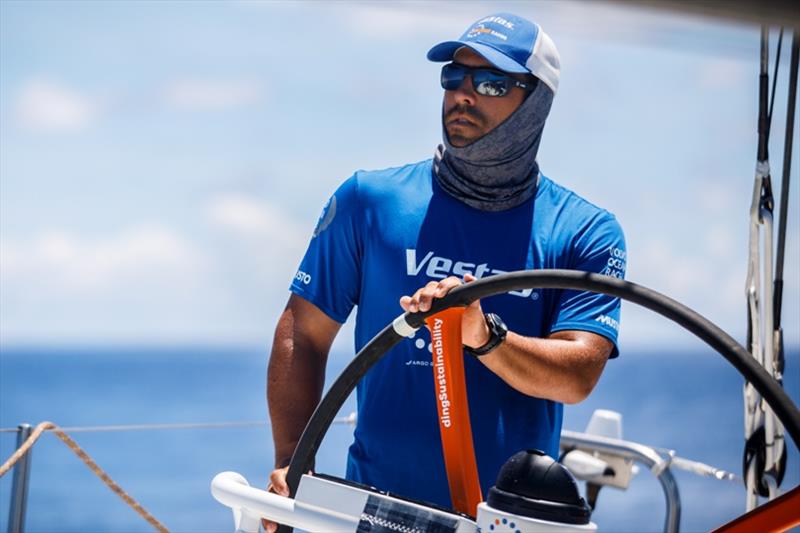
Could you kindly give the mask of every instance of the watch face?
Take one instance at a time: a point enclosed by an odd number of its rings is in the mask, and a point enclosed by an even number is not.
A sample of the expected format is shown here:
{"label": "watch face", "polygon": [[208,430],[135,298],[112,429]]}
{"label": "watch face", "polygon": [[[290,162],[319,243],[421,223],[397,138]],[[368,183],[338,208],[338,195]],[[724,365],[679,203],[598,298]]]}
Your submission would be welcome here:
{"label": "watch face", "polygon": [[493,313],[491,313],[486,316],[490,324],[490,328],[494,334],[503,338],[506,336],[508,329],[506,325],[499,316]]}
{"label": "watch face", "polygon": [[473,348],[465,347],[467,352],[475,356],[481,356],[487,354],[501,344],[505,339],[507,335],[507,327],[500,317],[493,313],[485,313],[485,319],[490,331],[490,337],[486,344],[477,348]]}

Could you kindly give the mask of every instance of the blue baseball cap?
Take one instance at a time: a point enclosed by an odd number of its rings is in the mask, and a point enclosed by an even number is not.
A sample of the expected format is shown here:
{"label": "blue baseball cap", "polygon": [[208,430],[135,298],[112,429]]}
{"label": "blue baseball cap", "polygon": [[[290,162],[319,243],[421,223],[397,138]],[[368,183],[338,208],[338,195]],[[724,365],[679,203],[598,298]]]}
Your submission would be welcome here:
{"label": "blue baseball cap", "polygon": [[435,62],[444,62],[452,60],[457,50],[463,47],[468,47],[491,63],[500,70],[511,73],[529,73],[541,80],[555,93],[558,87],[560,71],[560,61],[558,52],[552,40],[537,24],[509,13],[498,13],[480,19],[470,26],[458,40],[441,42],[429,50],[426,58]]}

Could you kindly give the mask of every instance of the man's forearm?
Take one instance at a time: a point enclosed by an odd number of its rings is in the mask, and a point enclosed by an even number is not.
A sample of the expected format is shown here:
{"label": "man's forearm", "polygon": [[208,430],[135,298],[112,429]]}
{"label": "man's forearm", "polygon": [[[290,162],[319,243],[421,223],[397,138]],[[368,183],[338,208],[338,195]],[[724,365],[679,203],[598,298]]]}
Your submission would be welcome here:
{"label": "man's forearm", "polygon": [[325,377],[325,366],[328,352],[325,346],[317,346],[298,330],[293,310],[288,306],[280,318],[276,331],[267,373],[267,395],[275,452],[275,467],[282,467],[288,464],[304,428],[320,399]]}
{"label": "man's forearm", "polygon": [[[581,330],[567,330],[552,333],[547,339],[521,336],[509,331],[504,343],[480,358],[485,365],[513,388],[527,395],[567,403],[576,403],[586,398],[596,384],[607,360],[613,349],[613,343],[601,335]],[[432,281],[416,291],[413,296],[400,297],[400,306],[407,312],[424,312],[429,310],[434,299],[444,297],[448,292],[462,283],[458,278],[451,276],[437,282]],[[462,320],[462,343],[473,348],[485,346],[491,335],[478,299],[465,308]],[[476,280],[475,276],[466,273],[463,280],[468,283]]]}
{"label": "man's forearm", "polygon": [[505,342],[487,355],[480,357],[481,362],[516,390],[528,395],[565,403],[576,403],[586,398],[596,384],[612,349],[611,342],[599,336],[584,332],[558,332],[547,338],[524,337],[509,331]]}

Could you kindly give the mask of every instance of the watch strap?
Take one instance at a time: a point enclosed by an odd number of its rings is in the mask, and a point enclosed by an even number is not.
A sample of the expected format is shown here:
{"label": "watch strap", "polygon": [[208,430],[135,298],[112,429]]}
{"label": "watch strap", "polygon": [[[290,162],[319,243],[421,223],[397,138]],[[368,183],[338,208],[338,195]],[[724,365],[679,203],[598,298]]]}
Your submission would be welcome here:
{"label": "watch strap", "polygon": [[493,313],[486,313],[484,317],[489,330],[490,336],[488,341],[482,346],[474,348],[464,345],[465,351],[471,355],[478,357],[488,354],[503,342],[506,338],[508,330],[506,325],[499,316]]}

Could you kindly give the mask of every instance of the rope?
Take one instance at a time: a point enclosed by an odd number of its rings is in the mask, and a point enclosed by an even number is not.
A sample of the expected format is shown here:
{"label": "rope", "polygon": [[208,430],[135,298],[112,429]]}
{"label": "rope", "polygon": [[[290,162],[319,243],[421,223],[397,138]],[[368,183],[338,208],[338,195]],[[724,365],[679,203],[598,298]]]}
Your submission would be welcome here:
{"label": "rope", "polygon": [[13,467],[16,462],[23,457],[38,439],[44,431],[55,427],[55,424],[48,422],[43,422],[38,424],[29,437],[10,457],[0,468],[0,477],[2,477]]}
{"label": "rope", "polygon": [[75,441],[53,423],[48,421],[38,424],[30,436],[0,468],[0,478],[9,471],[19,459],[23,457],[35,443],[44,431],[50,430],[72,450],[90,469],[97,476],[115,493],[160,533],[169,533],[168,529],[164,526],[129,495],[101,469]]}

